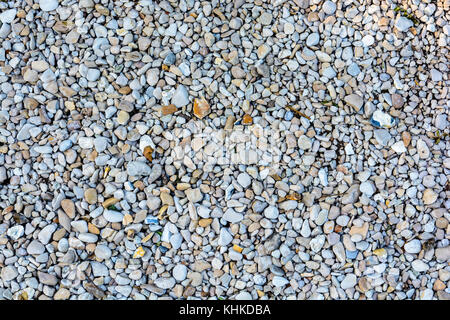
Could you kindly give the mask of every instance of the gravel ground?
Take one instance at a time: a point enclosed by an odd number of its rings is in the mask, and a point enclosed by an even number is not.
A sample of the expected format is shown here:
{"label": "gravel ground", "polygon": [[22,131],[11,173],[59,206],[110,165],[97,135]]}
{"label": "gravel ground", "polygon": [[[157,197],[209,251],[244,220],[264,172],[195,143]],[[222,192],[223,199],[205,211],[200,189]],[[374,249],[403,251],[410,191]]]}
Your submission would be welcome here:
{"label": "gravel ground", "polygon": [[450,259],[449,230],[450,208],[449,76],[450,0],[357,1],[303,0],[122,1],[104,0],[2,0],[0,10],[0,299],[376,299],[449,299]]}

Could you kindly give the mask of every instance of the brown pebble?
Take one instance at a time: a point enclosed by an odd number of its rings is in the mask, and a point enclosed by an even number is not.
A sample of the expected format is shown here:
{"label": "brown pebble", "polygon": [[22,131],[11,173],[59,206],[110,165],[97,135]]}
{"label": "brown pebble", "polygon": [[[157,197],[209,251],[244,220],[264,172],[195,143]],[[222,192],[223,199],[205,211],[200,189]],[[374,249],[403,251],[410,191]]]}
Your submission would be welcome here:
{"label": "brown pebble", "polygon": [[75,206],[73,201],[69,199],[65,199],[61,201],[61,206],[62,208],[69,218],[73,219],[75,216]]}

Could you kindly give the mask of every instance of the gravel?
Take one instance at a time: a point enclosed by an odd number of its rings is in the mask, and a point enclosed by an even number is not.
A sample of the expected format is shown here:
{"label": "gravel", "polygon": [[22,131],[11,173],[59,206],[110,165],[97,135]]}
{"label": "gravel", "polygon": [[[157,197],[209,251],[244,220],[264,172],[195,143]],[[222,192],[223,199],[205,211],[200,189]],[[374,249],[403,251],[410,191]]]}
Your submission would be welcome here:
{"label": "gravel", "polygon": [[0,1],[0,278],[0,299],[75,300],[237,299],[360,300],[450,299],[449,189],[450,157],[448,98],[448,46],[450,35],[448,11],[442,1],[369,2],[299,0],[287,1],[116,1],[76,0]]}

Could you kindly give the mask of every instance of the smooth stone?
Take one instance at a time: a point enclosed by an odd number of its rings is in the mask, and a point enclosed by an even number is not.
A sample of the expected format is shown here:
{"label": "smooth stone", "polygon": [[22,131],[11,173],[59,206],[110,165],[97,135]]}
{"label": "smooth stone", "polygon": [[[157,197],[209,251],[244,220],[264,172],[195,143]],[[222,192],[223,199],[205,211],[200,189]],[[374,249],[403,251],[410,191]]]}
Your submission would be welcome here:
{"label": "smooth stone", "polygon": [[44,244],[44,245],[49,243],[52,236],[56,229],[56,226],[52,224],[44,227],[39,233],[38,238],[40,242]]}
{"label": "smooth stone", "polygon": [[246,173],[240,173],[237,178],[238,183],[244,188],[247,188],[251,183],[251,177]]}
{"label": "smooth stone", "polygon": [[221,228],[219,233],[218,244],[220,246],[226,246],[233,241],[233,237],[227,229],[223,228]]}
{"label": "smooth stone", "polygon": [[106,221],[114,223],[118,222],[122,222],[124,217],[122,213],[114,210],[109,210],[105,209],[103,213],[103,217],[104,217]]}
{"label": "smooth stone", "polygon": [[404,248],[406,252],[412,254],[416,254],[420,252],[422,247],[420,240],[416,239],[411,240],[413,241],[407,242],[404,246]]}
{"label": "smooth stone", "polygon": [[154,283],[158,288],[165,289],[170,289],[174,286],[176,282],[174,278],[172,277],[168,278],[164,278],[160,277],[155,280]]}
{"label": "smooth stone", "polygon": [[242,214],[237,212],[231,208],[228,208],[222,217],[225,221],[227,221],[231,223],[236,223],[240,222],[243,218],[243,216]]}
{"label": "smooth stone", "polygon": [[27,252],[32,255],[39,255],[45,252],[45,248],[43,244],[39,241],[37,240],[33,240],[27,247]]}
{"label": "smooth stone", "polygon": [[333,15],[336,11],[337,8],[335,3],[331,1],[328,0],[327,2],[326,0],[322,6],[322,8],[325,14],[329,15]]}
{"label": "smooth stone", "polygon": [[103,244],[98,244],[96,247],[95,251],[95,255],[98,259],[103,260],[108,260],[112,255],[112,251],[107,245]]}
{"label": "smooth stone", "polygon": [[176,281],[181,282],[185,280],[187,275],[187,272],[188,270],[186,266],[182,264],[178,264],[173,268],[172,272],[173,278],[175,278]]}
{"label": "smooth stone", "polygon": [[186,196],[190,202],[195,203],[200,201],[203,199],[203,195],[200,189],[198,188],[196,188],[194,189],[191,188],[186,190],[185,191]]}
{"label": "smooth stone", "polygon": [[3,11],[0,15],[0,21],[4,24],[8,24],[12,23],[15,17],[16,17],[17,9],[10,9]]}
{"label": "smooth stone", "polygon": [[19,274],[16,267],[15,266],[7,265],[9,266],[2,267],[1,273],[1,277],[3,281],[10,281],[16,278],[18,275]]}
{"label": "smooth stone", "polygon": [[189,95],[187,90],[184,85],[179,84],[173,96],[171,101],[176,107],[180,108],[190,103],[189,99]]}
{"label": "smooth stone", "polygon": [[342,281],[340,285],[343,290],[350,289],[348,288],[352,288],[356,285],[357,281],[356,275],[352,274],[347,274],[343,280]]}
{"label": "smooth stone", "polygon": [[279,211],[277,207],[273,206],[268,206],[264,211],[264,216],[269,219],[276,219],[278,217],[279,213]]}
{"label": "smooth stone", "polygon": [[411,27],[413,26],[413,22],[409,19],[403,16],[399,16],[396,20],[394,25],[398,30],[402,32],[406,31]]}
{"label": "smooth stone", "polygon": [[39,0],[39,8],[40,6],[41,10],[46,11],[46,12],[55,10],[59,5],[59,4],[58,0]]}
{"label": "smooth stone", "polygon": [[365,181],[360,184],[360,191],[367,196],[370,197],[376,192],[376,188],[373,182],[371,181]]}
{"label": "smooth stone", "polygon": [[309,47],[315,46],[319,43],[320,39],[320,37],[318,33],[312,33],[307,37],[306,41],[306,45]]}
{"label": "smooth stone", "polygon": [[437,248],[435,250],[435,255],[437,260],[442,261],[449,261],[450,259],[450,246],[445,246],[447,247]]}
{"label": "smooth stone", "polygon": [[378,143],[383,146],[386,146],[389,141],[391,138],[391,136],[388,130],[384,129],[375,129],[374,132],[374,136]]}
{"label": "smooth stone", "polygon": [[149,176],[152,170],[146,163],[139,161],[132,161],[128,163],[127,168],[127,174],[130,176]]}
{"label": "smooth stone", "polygon": [[356,94],[350,94],[345,97],[344,100],[348,105],[352,107],[358,112],[361,108],[363,105],[363,98],[360,96]]}
{"label": "smooth stone", "polygon": [[276,287],[283,287],[289,283],[289,279],[288,281],[286,278],[279,276],[274,276],[272,280],[272,284]]}

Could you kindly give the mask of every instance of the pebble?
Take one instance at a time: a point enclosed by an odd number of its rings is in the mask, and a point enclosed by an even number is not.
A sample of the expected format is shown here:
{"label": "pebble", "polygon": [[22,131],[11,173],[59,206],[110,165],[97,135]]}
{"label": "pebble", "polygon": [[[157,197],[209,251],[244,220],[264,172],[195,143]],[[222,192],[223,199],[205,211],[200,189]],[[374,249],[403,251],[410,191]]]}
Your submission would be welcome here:
{"label": "pebble", "polygon": [[184,86],[179,84],[172,98],[171,103],[175,105],[175,106],[179,108],[189,104],[189,97],[188,92]]}
{"label": "pebble", "polygon": [[277,219],[277,218],[279,214],[278,208],[277,208],[274,206],[268,206],[264,211],[264,216],[269,219]]}
{"label": "pebble", "polygon": [[128,163],[127,170],[127,174],[130,176],[149,176],[152,170],[149,165],[143,162],[139,161],[132,161]]}
{"label": "pebble", "polygon": [[363,105],[363,101],[362,97],[356,94],[352,94],[350,95],[349,95],[344,98],[345,102],[353,108],[358,112],[361,108]]}
{"label": "pebble", "polygon": [[106,221],[115,223],[123,221],[124,215],[120,212],[112,210],[104,210],[103,215],[103,216]]}
{"label": "pebble", "polygon": [[395,21],[395,26],[399,31],[404,32],[408,30],[409,28],[413,26],[413,22],[409,19],[403,16],[399,16]]}
{"label": "pebble", "polygon": [[357,279],[355,275],[353,274],[347,274],[340,284],[341,288],[344,290],[351,288],[352,288],[356,285],[357,281]]}
{"label": "pebble", "polygon": [[318,43],[319,45],[320,37],[318,33],[312,33],[310,34],[309,34],[306,40],[306,44],[308,47],[312,47],[317,45]]}
{"label": "pebble", "polygon": [[333,15],[336,11],[336,4],[334,2],[330,1],[325,1],[322,6],[322,8],[325,14],[329,15]]}
{"label": "pebble", "polygon": [[187,268],[185,265],[181,264],[178,264],[173,268],[172,273],[173,277],[176,281],[181,282],[185,280],[187,276]]}
{"label": "pebble", "polygon": [[59,0],[39,0],[39,6],[41,10],[49,12],[57,9],[59,4],[58,1]]}
{"label": "pebble", "polygon": [[98,259],[103,260],[109,260],[112,255],[112,251],[107,245],[103,244],[100,244],[96,246],[95,251],[95,255]]}
{"label": "pebble", "polygon": [[410,241],[405,244],[404,248],[406,252],[412,254],[416,254],[420,252],[422,247],[421,244],[420,240],[416,239]]}

